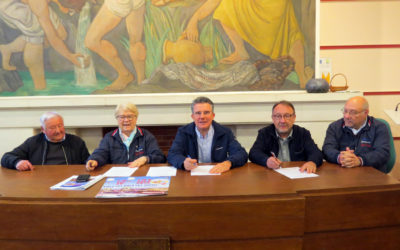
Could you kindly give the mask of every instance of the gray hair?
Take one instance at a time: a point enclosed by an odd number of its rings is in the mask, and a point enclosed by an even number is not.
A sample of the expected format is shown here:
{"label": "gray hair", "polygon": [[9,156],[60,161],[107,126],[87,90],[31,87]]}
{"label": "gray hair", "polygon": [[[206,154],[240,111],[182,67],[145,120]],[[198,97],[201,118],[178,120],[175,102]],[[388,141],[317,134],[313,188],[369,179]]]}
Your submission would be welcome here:
{"label": "gray hair", "polygon": [[55,117],[60,117],[62,119],[64,118],[58,113],[54,111],[49,111],[45,113],[40,117],[40,122],[42,127],[45,128],[45,123],[46,121]]}
{"label": "gray hair", "polygon": [[129,111],[133,113],[137,118],[139,114],[139,112],[136,106],[136,105],[129,102],[128,103],[118,104],[115,110],[114,115],[117,119],[117,117],[121,111]]}
{"label": "gray hair", "polygon": [[280,105],[280,104],[291,108],[292,109],[294,114],[295,114],[295,110],[294,105],[290,102],[285,100],[281,100],[281,101],[275,103],[272,108],[272,112],[273,112],[276,106]]}
{"label": "gray hair", "polygon": [[210,104],[212,108],[212,112],[214,113],[214,103],[207,97],[202,96],[198,97],[192,101],[191,108],[192,114],[194,111],[194,105],[197,104],[202,103],[206,103]]}

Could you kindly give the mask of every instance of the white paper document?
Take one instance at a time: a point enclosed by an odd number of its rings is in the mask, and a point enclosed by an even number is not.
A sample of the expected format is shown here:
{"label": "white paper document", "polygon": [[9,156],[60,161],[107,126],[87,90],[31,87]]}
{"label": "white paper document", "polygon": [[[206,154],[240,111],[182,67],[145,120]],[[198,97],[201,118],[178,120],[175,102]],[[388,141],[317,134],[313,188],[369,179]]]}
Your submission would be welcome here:
{"label": "white paper document", "polygon": [[133,168],[125,167],[111,167],[107,172],[102,175],[105,177],[128,177],[132,175],[138,168],[137,167]]}
{"label": "white paper document", "polygon": [[191,170],[191,174],[192,176],[209,175],[220,175],[220,173],[209,173],[210,169],[211,169],[216,165],[201,165],[196,168]]}
{"label": "white paper document", "polygon": [[312,177],[318,177],[318,175],[313,173],[301,172],[300,171],[300,167],[288,167],[290,168],[285,168],[273,169],[277,172],[291,179],[305,178]]}
{"label": "white paper document", "polygon": [[176,176],[177,169],[174,167],[164,166],[162,167],[150,167],[147,173],[147,176]]}

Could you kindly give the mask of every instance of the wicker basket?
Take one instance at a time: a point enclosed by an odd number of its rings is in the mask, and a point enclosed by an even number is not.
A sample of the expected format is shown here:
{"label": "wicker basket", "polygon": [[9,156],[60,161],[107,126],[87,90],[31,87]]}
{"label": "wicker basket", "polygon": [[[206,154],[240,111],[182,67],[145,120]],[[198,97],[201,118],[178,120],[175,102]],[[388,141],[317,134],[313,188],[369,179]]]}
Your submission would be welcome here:
{"label": "wicker basket", "polygon": [[[330,83],[329,87],[331,92],[342,91],[347,90],[348,88],[347,79],[345,75],[341,73],[340,73],[333,75],[330,81]],[[343,77],[345,81],[345,85],[343,86],[333,86],[333,81],[336,76],[341,76]]]}

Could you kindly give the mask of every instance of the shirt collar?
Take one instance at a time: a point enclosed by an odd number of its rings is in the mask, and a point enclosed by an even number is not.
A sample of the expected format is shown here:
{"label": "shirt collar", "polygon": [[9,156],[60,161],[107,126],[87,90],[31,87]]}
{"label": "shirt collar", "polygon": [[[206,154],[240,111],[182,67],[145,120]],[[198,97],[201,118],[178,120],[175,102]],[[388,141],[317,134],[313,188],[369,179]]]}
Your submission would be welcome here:
{"label": "shirt collar", "polygon": [[356,135],[366,126],[368,118],[367,118],[363,124],[359,129],[352,128],[348,128],[354,133],[352,134]]}
{"label": "shirt collar", "polygon": [[293,133],[293,128],[292,128],[287,138],[282,138],[279,134],[277,130],[275,128],[275,133],[277,137],[278,138],[282,140],[286,140],[291,138]]}
{"label": "shirt collar", "polygon": [[122,133],[122,132],[119,128],[119,135],[121,139],[123,142],[128,141],[132,141],[137,132],[137,127],[135,127],[131,133],[129,137]]}
{"label": "shirt collar", "polygon": [[196,126],[195,128],[196,134],[198,138],[202,139],[206,139],[209,138],[209,137],[214,135],[214,130],[213,125],[211,125],[207,133],[203,138],[203,136],[200,132]]}

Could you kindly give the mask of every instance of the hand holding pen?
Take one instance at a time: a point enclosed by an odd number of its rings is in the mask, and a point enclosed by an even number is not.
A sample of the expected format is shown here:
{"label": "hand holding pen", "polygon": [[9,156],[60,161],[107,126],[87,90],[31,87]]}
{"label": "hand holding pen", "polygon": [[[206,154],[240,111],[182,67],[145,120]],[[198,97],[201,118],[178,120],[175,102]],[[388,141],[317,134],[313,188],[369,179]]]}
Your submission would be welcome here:
{"label": "hand holding pen", "polygon": [[188,154],[188,156],[184,161],[184,168],[189,171],[197,167],[197,159],[192,159]]}
{"label": "hand holding pen", "polygon": [[270,152],[272,156],[268,158],[267,162],[266,163],[267,167],[274,169],[280,168],[282,162],[276,157],[275,153],[271,151],[272,152]]}

